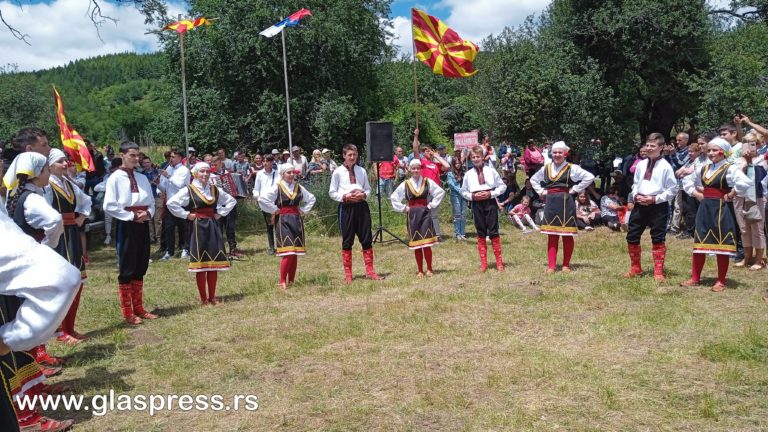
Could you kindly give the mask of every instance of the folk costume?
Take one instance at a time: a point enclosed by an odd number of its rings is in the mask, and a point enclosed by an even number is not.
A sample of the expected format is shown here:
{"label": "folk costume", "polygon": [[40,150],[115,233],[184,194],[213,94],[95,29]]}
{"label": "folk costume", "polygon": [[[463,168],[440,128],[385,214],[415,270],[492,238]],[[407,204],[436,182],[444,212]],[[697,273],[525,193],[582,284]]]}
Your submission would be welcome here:
{"label": "folk costume", "polygon": [[[87,278],[83,247],[80,235],[80,228],[75,219],[81,215],[86,217],[90,215],[91,209],[91,198],[76,185],[65,177],[59,177],[51,174],[48,187],[44,188],[47,201],[56,211],[60,213],[63,221],[64,231],[55,250],[71,264],[80,270],[83,281]],[[65,343],[76,344],[83,340],[84,336],[75,331],[75,322],[81,294],[83,287],[82,283],[70,308],[61,326],[61,334],[57,339]],[[60,149],[51,149],[48,159],[49,166],[67,157]]]}
{"label": "folk costume", "polygon": [[[480,271],[485,272],[487,268],[487,250],[486,237],[490,238],[496,261],[497,271],[504,271],[501,242],[499,235],[498,206],[496,198],[506,191],[506,186],[496,170],[485,165],[481,167],[473,167],[465,173],[462,183],[461,194],[464,199],[472,202],[472,209],[473,219],[477,234],[477,247],[480,259]],[[481,199],[478,192],[490,191],[490,199]]]}
{"label": "folk costume", "polygon": [[[652,243],[652,253],[654,261],[654,278],[658,281],[665,281],[664,267],[666,251],[665,241],[667,220],[670,209],[670,202],[676,197],[679,186],[673,168],[662,156],[654,159],[647,158],[638,163],[635,171],[632,189],[629,195],[629,201],[635,203],[628,222],[628,230],[626,238],[631,264],[630,270],[623,275],[627,277],[634,277],[642,274],[640,241],[643,231],[650,226]],[[638,195],[654,197],[654,205],[641,205],[634,201]]]}
{"label": "folk costume", "polygon": [[19,182],[18,174],[24,174],[30,179],[39,176],[47,164],[47,159],[40,154],[28,152],[17,155],[3,178],[11,194],[7,202],[10,218],[0,211],[0,230],[9,247],[0,249],[0,337],[12,352],[0,358],[0,380],[4,382],[0,392],[0,425],[3,430],[16,430],[20,426],[26,428],[48,427],[55,428],[71,425],[71,421],[57,421],[43,417],[39,411],[27,408],[23,409],[15,402],[9,416],[6,400],[17,397],[33,397],[43,395],[45,374],[36,358],[41,356],[56,360],[47,356],[42,344],[52,336],[64,317],[73,300],[80,282],[80,272],[54,251],[63,230],[62,216],[47,204],[41,188],[25,181]]}
{"label": "folk costume", "polygon": [[347,195],[354,191],[362,191],[367,199],[371,193],[371,189],[365,169],[357,165],[349,166],[342,164],[333,171],[329,188],[329,194],[332,199],[339,202],[338,211],[339,224],[342,237],[342,258],[346,283],[352,283],[352,247],[356,236],[361,245],[366,271],[366,277],[373,280],[383,279],[374,270],[374,256],[372,247],[373,239],[371,228],[371,218],[369,206],[366,200],[356,202],[350,201]]}
{"label": "folk costume", "polygon": [[[576,223],[576,209],[573,196],[586,189],[594,179],[594,175],[574,164],[564,161],[559,166],[552,161],[546,163],[531,178],[532,188],[541,196],[546,191],[543,223],[540,226],[540,232],[548,235],[548,271],[553,272],[556,268],[558,245],[558,239],[562,237],[563,245],[563,260],[562,267],[565,272],[570,271],[570,262],[574,248],[574,238],[579,230]],[[558,141],[552,146],[552,150],[560,149],[567,153],[569,149],[563,141]]]}
{"label": "folk costume", "polygon": [[[398,212],[405,212],[407,216],[406,224],[408,235],[408,248],[413,250],[417,264],[419,278],[423,273],[423,260],[426,260],[428,276],[432,274],[432,245],[438,243],[438,238],[432,222],[432,212],[436,211],[446,192],[432,180],[421,175],[417,178],[412,177],[401,183],[395,190],[390,197],[393,209]],[[410,166],[421,166],[421,162],[417,158],[411,161]],[[402,204],[404,199],[407,204]]]}
{"label": "folk costume", "polygon": [[[277,178],[277,167],[275,163],[273,163],[272,168],[268,173],[265,168],[259,171],[256,176],[252,193],[257,202],[261,195],[275,185]],[[272,223],[272,215],[262,211],[262,212],[267,229],[269,254],[275,254],[274,227]]]}
{"label": "folk costume", "polygon": [[152,217],[155,211],[153,194],[148,179],[143,175],[136,175],[133,169],[122,167],[113,172],[107,181],[103,203],[103,210],[117,221],[116,231],[119,273],[118,284],[122,314],[127,323],[134,325],[141,324],[142,318],[153,319],[157,316],[146,311],[143,305],[143,280],[149,264],[150,252],[149,221],[138,222],[135,220],[139,211],[147,211]]}
{"label": "folk costume", "polygon": [[684,286],[699,285],[701,275],[707,254],[715,254],[717,258],[717,280],[711,290],[717,292],[724,290],[729,262],[729,257],[736,256],[736,243],[735,238],[737,227],[733,213],[727,208],[733,204],[726,200],[726,195],[734,189],[736,194],[744,196],[753,185],[752,180],[737,166],[728,162],[727,155],[731,150],[730,146],[724,139],[716,138],[709,142],[720,147],[726,159],[704,165],[700,170],[685,178],[683,185],[685,192],[692,196],[695,190],[702,191],[703,196],[696,214],[691,279],[680,284]]}
{"label": "folk costume", "polygon": [[[196,282],[200,298],[202,304],[218,304],[215,294],[217,282],[217,272],[229,270],[230,264],[225,251],[222,235],[215,217],[217,214],[223,217],[230,213],[236,204],[236,200],[230,195],[214,185],[209,181],[204,186],[200,180],[194,179],[192,183],[169,198],[166,204],[167,209],[177,218],[187,220],[190,214],[195,214],[195,219],[191,221],[188,244],[190,261],[188,267],[188,271],[196,274]],[[191,170],[193,177],[201,169],[205,168],[210,170],[210,166],[203,162],[198,162]]]}
{"label": "folk costume", "polygon": [[297,268],[297,257],[306,254],[304,224],[301,216],[310,211],[316,201],[316,197],[296,181],[289,183],[282,179],[282,174],[295,168],[290,164],[282,164],[279,169],[280,179],[276,181],[275,185],[264,191],[262,190],[258,202],[261,209],[266,213],[273,215],[276,239],[276,255],[282,257],[280,268],[280,279],[279,286],[282,288],[294,282]]}

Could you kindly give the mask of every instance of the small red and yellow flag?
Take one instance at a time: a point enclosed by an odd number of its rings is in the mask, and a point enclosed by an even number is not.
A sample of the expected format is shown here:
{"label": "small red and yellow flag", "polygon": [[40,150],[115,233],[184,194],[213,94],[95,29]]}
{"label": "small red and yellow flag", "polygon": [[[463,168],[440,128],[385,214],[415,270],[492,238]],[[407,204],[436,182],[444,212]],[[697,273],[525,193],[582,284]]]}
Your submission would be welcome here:
{"label": "small red and yellow flag", "polygon": [[463,40],[458,34],[439,19],[414,8],[412,12],[412,18],[413,34],[416,56],[421,61],[430,67],[435,74],[451,78],[463,78],[472,76],[478,71],[474,69],[473,62],[478,52],[478,47],[472,42]]}
{"label": "small red and yellow flag", "polygon": [[169,24],[161,30],[173,30],[180,34],[184,33],[196,27],[203,25],[211,25],[211,21],[204,17],[200,17],[194,20],[183,20]]}
{"label": "small red and yellow flag", "polygon": [[94,162],[82,137],[77,131],[69,127],[65,117],[62,99],[55,86],[53,88],[55,101],[57,122],[60,129],[60,136],[64,151],[74,163],[78,172],[83,171],[93,172],[95,168]]}

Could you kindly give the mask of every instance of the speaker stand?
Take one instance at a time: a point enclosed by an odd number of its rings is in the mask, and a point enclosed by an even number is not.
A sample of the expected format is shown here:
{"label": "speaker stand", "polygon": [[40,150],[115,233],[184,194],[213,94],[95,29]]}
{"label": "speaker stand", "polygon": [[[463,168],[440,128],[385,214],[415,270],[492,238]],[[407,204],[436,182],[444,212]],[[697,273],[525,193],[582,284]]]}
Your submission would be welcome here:
{"label": "speaker stand", "polygon": [[[379,218],[378,225],[373,234],[373,242],[382,244],[391,242],[398,241],[408,247],[408,243],[403,240],[383,226],[381,199],[380,170],[380,162],[376,161],[376,173],[377,195]],[[386,240],[384,239],[384,233],[388,234],[394,239]]]}

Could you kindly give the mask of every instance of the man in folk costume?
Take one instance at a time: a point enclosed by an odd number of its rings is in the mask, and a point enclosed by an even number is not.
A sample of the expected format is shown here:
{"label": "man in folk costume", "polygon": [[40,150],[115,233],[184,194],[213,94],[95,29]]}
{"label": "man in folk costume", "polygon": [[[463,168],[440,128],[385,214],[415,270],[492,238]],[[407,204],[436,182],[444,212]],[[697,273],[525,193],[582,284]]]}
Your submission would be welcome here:
{"label": "man in folk costume", "polygon": [[497,269],[500,272],[504,270],[501,245],[499,234],[498,209],[497,197],[506,191],[506,186],[496,170],[484,164],[484,149],[480,146],[474,146],[470,152],[470,157],[473,167],[466,172],[463,179],[461,193],[463,198],[472,202],[472,209],[473,219],[477,233],[477,244],[480,260],[480,271],[484,273],[487,269],[487,250],[486,237],[491,239],[493,251],[495,256]]}
{"label": "man in folk costume", "polygon": [[[439,241],[433,225],[431,213],[437,209],[445,194],[444,190],[431,179],[422,176],[422,164],[420,160],[414,159],[409,163],[410,178],[400,184],[392,194],[390,200],[395,211],[407,213],[408,248],[414,251],[418,269],[418,278],[422,278],[424,274],[422,261],[425,260],[427,265],[427,276],[432,277],[432,245]],[[404,199],[408,204],[402,204]]]}
{"label": "man in folk costume", "polygon": [[298,256],[306,254],[304,226],[302,216],[311,210],[316,201],[315,196],[298,183],[295,179],[299,171],[291,164],[282,164],[278,170],[280,177],[276,184],[261,192],[258,202],[261,210],[273,216],[276,238],[276,255],[282,257],[280,268],[280,280],[278,286],[284,292],[287,288],[287,284],[294,284],[297,267]]}
{"label": "man in folk costume", "polygon": [[[91,198],[65,176],[69,160],[62,150],[54,148],[49,153],[48,161],[51,174],[48,187],[45,189],[46,199],[53,208],[61,214],[64,226],[64,232],[55,250],[71,264],[80,270],[83,282],[87,277],[85,267],[85,261],[79,229],[91,212]],[[75,331],[75,322],[81,294],[83,287],[82,283],[70,308],[61,325],[61,334],[56,338],[60,341],[72,345],[82,342],[86,337]]]}
{"label": "man in folk costume", "polygon": [[717,279],[711,290],[716,293],[724,290],[730,257],[736,256],[736,232],[738,228],[732,212],[727,209],[736,195],[745,196],[753,184],[752,180],[737,166],[728,162],[728,157],[731,150],[730,144],[722,138],[715,138],[708,143],[706,150],[708,158],[711,162],[684,179],[683,186],[685,192],[700,201],[699,207],[696,215],[691,278],[679,284],[687,287],[699,285],[702,272],[707,254],[715,254],[717,258]]}
{"label": "man in folk costume", "polygon": [[[278,178],[273,154],[269,154],[264,157],[263,169],[259,171],[255,178],[253,191],[252,191],[254,198],[258,201],[261,194],[266,192],[275,185]],[[271,213],[262,212],[267,230],[268,242],[268,254],[275,255],[274,227]]]}
{"label": "man in folk costume", "polygon": [[371,189],[365,169],[356,164],[358,156],[357,146],[347,143],[343,148],[343,163],[332,173],[329,191],[330,197],[339,203],[338,212],[340,229],[342,236],[342,256],[346,283],[352,283],[352,247],[356,236],[361,244],[366,270],[366,278],[374,280],[384,279],[375,272],[373,264],[374,257],[372,247],[373,237],[371,229],[371,219],[370,210],[366,200],[370,195]]}
{"label": "man in folk costume", "polygon": [[107,181],[103,203],[103,210],[117,221],[117,243],[119,274],[118,278],[119,290],[122,313],[126,322],[132,325],[138,325],[145,319],[154,319],[158,317],[146,311],[143,305],[143,279],[148,267],[150,255],[150,247],[149,224],[154,213],[154,200],[150,184],[146,176],[134,174],[134,169],[139,163],[139,146],[132,142],[124,142],[120,147],[122,166],[111,175]]}
{"label": "man in folk costume", "polygon": [[551,145],[552,161],[544,164],[531,178],[531,184],[534,189],[545,202],[543,222],[540,226],[540,232],[548,235],[548,273],[555,273],[556,267],[559,237],[563,239],[563,255],[562,272],[570,272],[570,262],[574,248],[574,238],[577,234],[578,230],[576,222],[576,210],[573,196],[586,189],[594,181],[594,175],[574,164],[567,162],[566,158],[570,149],[562,140]]}
{"label": "man in folk costume", "polygon": [[[15,350],[11,353],[0,352],[0,373],[4,382],[2,391],[15,399],[41,397],[43,393],[56,394],[64,390],[59,386],[46,386],[43,382],[46,372],[36,361],[45,352],[43,343],[53,334],[53,330],[60,324],[75,295],[76,287],[72,280],[74,274],[79,282],[79,272],[51,249],[57,246],[64,228],[61,215],[46,202],[43,189],[49,183],[48,159],[36,152],[25,152],[15,158],[3,179],[11,194],[7,203],[8,213],[17,227],[11,227],[4,213],[0,224],[7,246],[0,254],[0,287],[0,313],[0,338],[3,344]],[[71,420],[58,421],[44,417],[39,410],[15,404],[19,426],[25,430],[65,430],[73,424]],[[49,247],[33,248],[34,241]],[[26,352],[17,349],[31,350]]]}
{"label": "man in folk costume", "polygon": [[191,184],[184,188],[168,199],[165,207],[177,218],[191,221],[189,236],[189,256],[190,260],[188,270],[196,274],[196,282],[202,306],[208,304],[214,305],[219,303],[216,294],[217,276],[219,271],[229,270],[230,266],[224,247],[221,231],[218,226],[217,220],[229,214],[237,203],[233,197],[210,182],[211,169],[210,165],[204,162],[199,162],[192,167],[191,172],[194,179]]}
{"label": "man in folk costume", "polygon": [[628,231],[626,237],[631,264],[630,270],[623,277],[634,277],[642,274],[641,257],[641,237],[644,230],[649,226],[652,242],[652,253],[654,261],[654,279],[659,282],[665,281],[664,267],[666,251],[665,239],[666,235],[666,224],[670,209],[670,202],[675,198],[678,191],[678,183],[672,166],[660,155],[665,142],[665,137],[659,133],[653,133],[648,136],[645,145],[645,150],[647,158],[639,162],[635,170],[633,186],[629,196],[631,212],[628,224]]}

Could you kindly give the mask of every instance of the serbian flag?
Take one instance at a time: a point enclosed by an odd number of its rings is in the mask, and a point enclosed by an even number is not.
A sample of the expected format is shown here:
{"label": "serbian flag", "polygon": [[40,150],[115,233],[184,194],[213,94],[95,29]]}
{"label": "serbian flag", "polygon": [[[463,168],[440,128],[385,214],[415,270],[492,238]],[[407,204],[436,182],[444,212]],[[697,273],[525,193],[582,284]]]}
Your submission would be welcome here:
{"label": "serbian flag", "polygon": [[299,22],[303,17],[312,15],[310,10],[304,8],[294,13],[287,18],[260,32],[260,35],[268,37],[272,37],[278,34],[286,27],[292,27],[297,26]]}
{"label": "serbian flag", "polygon": [[60,130],[60,136],[64,151],[74,163],[78,172],[83,171],[93,172],[95,168],[93,160],[81,135],[76,131],[68,126],[65,116],[61,97],[54,85],[53,89],[56,107],[57,122]]}
{"label": "serbian flag", "polygon": [[211,21],[204,17],[200,17],[194,20],[183,20],[169,24],[162,29],[163,31],[168,30],[173,30],[180,34],[184,33],[196,27],[204,25],[211,25]]}
{"label": "serbian flag", "polygon": [[435,74],[451,78],[463,78],[473,76],[477,71],[472,67],[479,48],[472,42],[463,40],[455,31],[447,27],[445,23],[438,19],[414,8],[412,14],[413,37],[417,59],[429,66]]}

